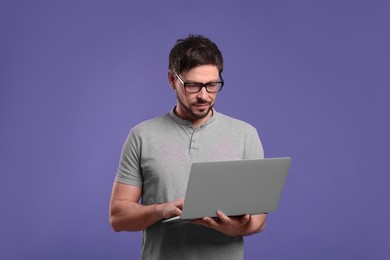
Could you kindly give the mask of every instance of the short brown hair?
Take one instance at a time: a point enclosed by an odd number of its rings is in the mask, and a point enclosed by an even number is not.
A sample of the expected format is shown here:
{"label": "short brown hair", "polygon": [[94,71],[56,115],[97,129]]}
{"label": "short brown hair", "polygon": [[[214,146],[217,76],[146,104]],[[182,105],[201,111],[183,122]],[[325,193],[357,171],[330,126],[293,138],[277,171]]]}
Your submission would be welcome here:
{"label": "short brown hair", "polygon": [[187,38],[183,39],[177,39],[175,46],[171,50],[169,56],[169,70],[179,74],[200,65],[215,65],[218,69],[221,74],[223,70],[223,57],[221,52],[215,43],[209,39],[201,35],[196,35],[190,34]]}

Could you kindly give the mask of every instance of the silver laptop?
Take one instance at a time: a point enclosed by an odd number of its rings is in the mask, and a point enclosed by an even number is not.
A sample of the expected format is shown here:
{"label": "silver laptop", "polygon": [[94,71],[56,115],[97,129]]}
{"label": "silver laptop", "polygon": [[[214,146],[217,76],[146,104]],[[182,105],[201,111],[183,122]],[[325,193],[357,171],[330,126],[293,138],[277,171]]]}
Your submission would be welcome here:
{"label": "silver laptop", "polygon": [[271,212],[277,209],[285,181],[291,162],[291,158],[285,157],[283,158],[271,158],[252,160],[204,162],[193,163],[191,169],[181,216],[168,219],[162,222],[173,222],[201,218],[205,216],[212,217],[216,217],[217,209],[229,216],[238,216],[246,214],[252,215]]}

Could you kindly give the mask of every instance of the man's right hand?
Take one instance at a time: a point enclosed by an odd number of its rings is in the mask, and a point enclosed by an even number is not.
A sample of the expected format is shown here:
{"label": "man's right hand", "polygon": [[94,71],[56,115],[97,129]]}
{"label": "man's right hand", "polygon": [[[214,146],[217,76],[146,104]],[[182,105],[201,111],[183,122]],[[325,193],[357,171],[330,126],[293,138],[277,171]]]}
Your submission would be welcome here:
{"label": "man's right hand", "polygon": [[162,217],[162,218],[167,219],[177,216],[179,216],[182,214],[182,210],[184,202],[184,198],[180,198],[173,201],[161,204],[157,207],[159,207],[158,209]]}
{"label": "man's right hand", "polygon": [[164,218],[166,219],[177,216],[182,214],[182,209],[184,202],[184,197],[167,203],[148,205],[142,205],[138,203],[142,194],[142,188],[140,187],[114,182],[110,205],[110,222],[114,230],[118,232],[121,231],[139,231],[145,229]]}

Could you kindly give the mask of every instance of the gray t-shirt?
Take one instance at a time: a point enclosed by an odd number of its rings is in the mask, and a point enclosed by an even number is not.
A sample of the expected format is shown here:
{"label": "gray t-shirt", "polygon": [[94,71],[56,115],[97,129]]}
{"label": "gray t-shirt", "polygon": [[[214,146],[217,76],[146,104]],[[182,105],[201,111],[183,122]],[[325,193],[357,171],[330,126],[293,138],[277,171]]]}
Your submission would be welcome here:
{"label": "gray t-shirt", "polygon": [[[215,111],[212,117],[205,124],[194,130],[191,123],[176,116],[173,110],[166,115],[145,121],[131,129],[123,148],[118,170],[116,181],[125,184],[142,187],[142,205],[149,205],[171,201],[184,196],[192,162],[227,160],[250,159],[264,158],[262,146],[256,130],[254,127],[244,122],[224,115]],[[212,229],[189,223],[164,223],[160,221],[143,231],[142,252],[141,259],[243,259],[243,237],[230,237]]]}

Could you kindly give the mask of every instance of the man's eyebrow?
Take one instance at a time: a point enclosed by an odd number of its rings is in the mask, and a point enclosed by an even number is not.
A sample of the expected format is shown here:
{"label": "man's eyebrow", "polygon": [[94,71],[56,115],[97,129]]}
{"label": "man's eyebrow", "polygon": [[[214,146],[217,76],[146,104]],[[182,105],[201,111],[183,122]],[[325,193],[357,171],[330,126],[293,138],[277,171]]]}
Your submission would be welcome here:
{"label": "man's eyebrow", "polygon": [[218,82],[220,81],[220,78],[214,80],[208,81],[204,83],[197,81],[191,80],[185,81],[185,83],[189,83],[194,84],[192,83],[201,84],[205,84],[209,83]]}

